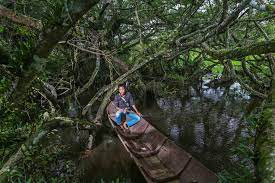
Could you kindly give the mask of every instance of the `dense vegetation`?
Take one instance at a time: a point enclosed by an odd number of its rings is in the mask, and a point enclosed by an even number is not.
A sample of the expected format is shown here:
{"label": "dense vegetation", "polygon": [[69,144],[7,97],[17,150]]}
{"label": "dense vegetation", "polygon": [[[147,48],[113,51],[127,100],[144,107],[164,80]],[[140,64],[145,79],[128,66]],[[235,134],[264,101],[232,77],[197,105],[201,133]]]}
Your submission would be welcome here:
{"label": "dense vegetation", "polygon": [[[87,1],[81,0],[28,0],[1,0],[0,11],[0,123],[0,168],[0,181],[18,181],[22,182],[55,181],[58,177],[48,166],[62,157],[67,157],[57,144],[47,144],[42,154],[39,149],[39,140],[53,129],[79,125],[91,134],[95,134],[102,126],[104,110],[119,83],[131,80],[131,87],[141,93],[153,87],[159,87],[158,92],[165,92],[166,86],[161,82],[178,80],[187,82],[204,77],[207,73],[212,73],[211,78],[213,83],[232,83],[237,81],[250,95],[260,99],[261,103],[248,117],[251,136],[244,139],[242,145],[236,153],[240,153],[255,166],[255,171],[251,171],[244,161],[242,170],[229,170],[220,174],[221,181],[228,182],[273,182],[275,177],[274,121],[271,120],[273,102],[272,82],[274,78],[275,27],[274,22],[275,5],[269,0],[264,1],[248,0],[237,1],[233,0],[193,0],[148,1],[126,0],[106,1],[92,0]],[[66,181],[72,180],[74,176],[69,171]],[[251,141],[254,147],[245,146]],[[47,175],[52,176],[53,180],[47,180]],[[70,164],[72,160],[64,158]],[[151,85],[152,81],[158,85]]]}

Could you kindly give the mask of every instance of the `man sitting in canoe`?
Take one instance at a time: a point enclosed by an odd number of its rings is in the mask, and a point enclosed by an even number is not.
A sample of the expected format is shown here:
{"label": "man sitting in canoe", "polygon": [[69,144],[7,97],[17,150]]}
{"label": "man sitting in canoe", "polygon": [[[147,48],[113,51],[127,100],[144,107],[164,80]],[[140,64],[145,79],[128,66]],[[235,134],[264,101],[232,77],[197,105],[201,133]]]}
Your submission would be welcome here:
{"label": "man sitting in canoe", "polygon": [[[121,119],[123,114],[124,114],[131,119],[130,120],[123,124],[123,127],[127,129],[127,128],[132,126],[137,123],[140,119],[141,113],[139,112],[134,104],[134,101],[132,96],[130,92],[126,92],[126,88],[124,84],[119,84],[118,87],[119,93],[115,96],[114,103],[118,110],[116,113],[116,117],[115,121],[118,125],[122,125],[122,119]],[[135,113],[130,109],[134,109]]]}

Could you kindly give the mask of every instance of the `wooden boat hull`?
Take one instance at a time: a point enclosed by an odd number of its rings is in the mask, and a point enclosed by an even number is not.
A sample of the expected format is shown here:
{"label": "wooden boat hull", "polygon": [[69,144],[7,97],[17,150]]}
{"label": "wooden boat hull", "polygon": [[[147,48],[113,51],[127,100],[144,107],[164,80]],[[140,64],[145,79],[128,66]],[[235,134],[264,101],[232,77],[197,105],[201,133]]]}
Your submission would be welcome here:
{"label": "wooden boat hull", "polygon": [[106,109],[110,123],[117,133],[119,138],[123,144],[126,149],[134,160],[137,165],[147,181],[148,182],[184,182],[189,183],[193,182],[202,183],[214,183],[218,181],[218,179],[214,172],[213,172],[207,168],[197,160],[184,150],[178,146],[172,141],[165,136],[144,119],[142,118],[138,123],[133,126],[129,128],[129,132],[125,132],[118,127],[115,122],[115,116],[116,110],[115,106],[112,101]]}

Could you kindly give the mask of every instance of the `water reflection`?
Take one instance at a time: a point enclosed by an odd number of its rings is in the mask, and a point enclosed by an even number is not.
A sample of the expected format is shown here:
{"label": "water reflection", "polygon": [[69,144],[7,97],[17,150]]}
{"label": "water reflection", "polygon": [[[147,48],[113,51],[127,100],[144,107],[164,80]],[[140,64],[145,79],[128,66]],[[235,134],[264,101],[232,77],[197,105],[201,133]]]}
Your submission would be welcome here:
{"label": "water reflection", "polygon": [[156,98],[156,102],[150,102],[157,105],[151,105],[143,111],[150,116],[149,120],[159,129],[190,153],[215,172],[219,172],[224,168],[232,167],[235,159],[229,156],[229,149],[237,145],[236,142],[237,138],[242,134],[244,121],[242,119],[246,107],[249,103],[250,96],[243,92],[238,83],[237,83],[224,87],[211,88],[206,86],[207,81],[205,81],[197,88],[199,86],[191,86],[187,90],[189,91],[190,97],[183,99],[179,97],[168,97]]}
{"label": "water reflection", "polygon": [[[234,167],[234,162],[239,161],[239,157],[230,155],[229,149],[238,145],[237,142],[238,137],[248,135],[248,131],[245,127],[245,122],[241,117],[252,110],[255,105],[249,96],[243,91],[238,83],[234,83],[228,86],[212,88],[207,86],[207,80],[198,85],[190,86],[184,86],[182,89],[185,96],[170,96],[157,98],[149,94],[144,103],[144,107],[141,108],[147,119],[162,132],[173,140],[209,168],[215,172],[219,172],[224,169]],[[103,133],[102,142],[94,148],[88,153],[82,155],[83,150],[87,147],[87,143],[90,133],[86,130],[78,130],[75,128],[67,128],[64,130],[53,130],[45,141],[45,143],[60,144],[69,146],[68,150],[70,158],[75,160],[78,172],[79,182],[124,182],[143,183],[145,181],[134,162],[129,155],[117,137]],[[60,167],[65,167],[65,160],[60,163]],[[58,170],[57,176],[63,172]],[[95,139],[100,139],[97,135]]]}

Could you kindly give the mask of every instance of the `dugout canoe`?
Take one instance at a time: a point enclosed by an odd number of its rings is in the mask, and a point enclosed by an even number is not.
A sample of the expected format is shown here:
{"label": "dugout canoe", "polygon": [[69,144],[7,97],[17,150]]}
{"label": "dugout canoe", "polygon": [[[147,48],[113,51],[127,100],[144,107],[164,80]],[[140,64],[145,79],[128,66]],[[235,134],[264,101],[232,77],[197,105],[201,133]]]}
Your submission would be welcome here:
{"label": "dugout canoe", "polygon": [[211,171],[190,154],[175,144],[175,143],[160,132],[152,125],[143,118],[133,126],[130,127],[128,132],[125,132],[114,122],[115,118],[116,108],[113,102],[110,102],[106,109],[109,120],[112,126],[115,130],[120,140],[137,165],[147,182],[151,183],[160,182],[171,182],[194,183],[215,183],[219,181],[215,173]]}

